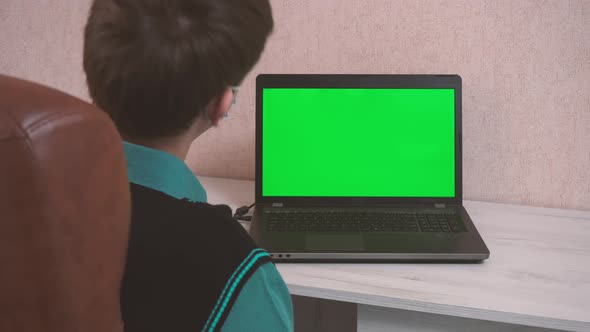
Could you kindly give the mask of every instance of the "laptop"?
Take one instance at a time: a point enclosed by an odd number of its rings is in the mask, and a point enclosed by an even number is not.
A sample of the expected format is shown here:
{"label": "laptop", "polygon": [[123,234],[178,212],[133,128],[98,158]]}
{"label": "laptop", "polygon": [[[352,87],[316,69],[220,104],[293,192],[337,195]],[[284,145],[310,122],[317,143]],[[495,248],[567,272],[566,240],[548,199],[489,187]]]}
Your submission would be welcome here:
{"label": "laptop", "polygon": [[251,235],[260,247],[268,251],[277,262],[477,262],[489,258],[489,251],[462,203],[462,159],[461,78],[457,75],[263,75],[256,77],[256,205],[250,229]]}

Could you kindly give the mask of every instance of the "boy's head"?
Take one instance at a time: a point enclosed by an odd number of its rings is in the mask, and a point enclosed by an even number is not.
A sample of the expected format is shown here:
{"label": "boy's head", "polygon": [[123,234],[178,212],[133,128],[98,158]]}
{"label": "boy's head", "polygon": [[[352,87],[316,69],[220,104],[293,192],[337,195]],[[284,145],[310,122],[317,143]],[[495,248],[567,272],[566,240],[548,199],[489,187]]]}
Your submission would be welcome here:
{"label": "boy's head", "polygon": [[94,0],[85,31],[84,54],[84,67],[90,94],[95,104],[109,114],[124,137],[128,139],[154,139],[181,135],[192,126],[197,118],[203,114],[215,125],[231,105],[232,93],[230,87],[239,84],[259,59],[269,34],[274,27],[269,0]]}

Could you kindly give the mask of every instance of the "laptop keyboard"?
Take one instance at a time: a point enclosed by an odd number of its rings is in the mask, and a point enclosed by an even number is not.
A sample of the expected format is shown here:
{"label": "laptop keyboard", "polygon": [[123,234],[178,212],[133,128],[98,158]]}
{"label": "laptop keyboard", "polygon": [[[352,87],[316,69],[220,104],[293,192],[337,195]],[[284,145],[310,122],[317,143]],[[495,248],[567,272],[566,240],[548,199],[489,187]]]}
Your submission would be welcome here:
{"label": "laptop keyboard", "polygon": [[465,229],[457,214],[449,213],[407,213],[385,212],[358,212],[310,211],[303,212],[285,211],[270,211],[265,213],[267,221],[266,226],[266,231],[283,232],[401,232],[431,232],[454,233],[464,232]]}

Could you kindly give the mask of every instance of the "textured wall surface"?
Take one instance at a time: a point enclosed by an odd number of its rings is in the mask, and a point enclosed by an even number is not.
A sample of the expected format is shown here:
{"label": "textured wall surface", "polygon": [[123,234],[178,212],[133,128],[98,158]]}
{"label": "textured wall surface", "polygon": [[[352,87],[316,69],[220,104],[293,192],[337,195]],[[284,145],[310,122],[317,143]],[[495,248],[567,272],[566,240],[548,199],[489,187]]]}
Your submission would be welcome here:
{"label": "textured wall surface", "polygon": [[87,0],[0,0],[0,73],[12,75],[52,86],[79,97],[88,100],[88,96],[82,64],[83,28],[91,2]]}
{"label": "textured wall surface", "polygon": [[[239,178],[254,178],[254,78],[257,73],[456,73],[464,78],[464,196],[468,199],[584,209],[590,209],[590,1],[542,0],[523,1],[451,0],[442,1],[392,0],[272,0],[277,26],[260,63],[244,83],[238,103],[228,120],[195,142],[187,161],[198,174]],[[0,0],[0,71],[48,84],[87,99],[81,63],[82,29],[90,0]]]}

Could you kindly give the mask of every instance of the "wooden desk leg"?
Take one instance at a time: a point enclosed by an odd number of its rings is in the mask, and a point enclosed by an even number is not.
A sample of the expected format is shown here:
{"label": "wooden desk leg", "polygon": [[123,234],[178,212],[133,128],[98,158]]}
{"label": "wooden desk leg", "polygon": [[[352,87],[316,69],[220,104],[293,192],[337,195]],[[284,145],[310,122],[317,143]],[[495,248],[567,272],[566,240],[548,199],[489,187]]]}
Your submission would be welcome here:
{"label": "wooden desk leg", "polygon": [[307,297],[292,295],[295,325],[295,332],[357,332],[357,305],[353,303],[348,303]]}

